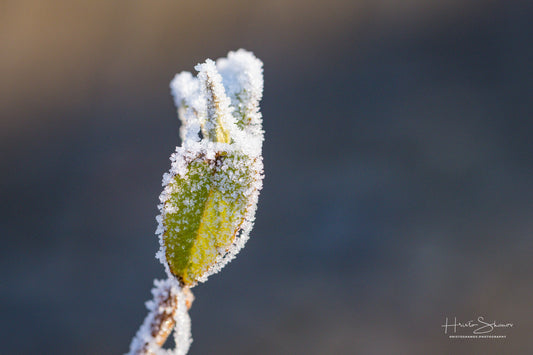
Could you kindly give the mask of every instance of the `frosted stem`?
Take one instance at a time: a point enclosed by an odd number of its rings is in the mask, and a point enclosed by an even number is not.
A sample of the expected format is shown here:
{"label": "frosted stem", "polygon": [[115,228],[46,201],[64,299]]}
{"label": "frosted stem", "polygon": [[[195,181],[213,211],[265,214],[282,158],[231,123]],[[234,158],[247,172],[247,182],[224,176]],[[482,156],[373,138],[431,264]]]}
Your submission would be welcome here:
{"label": "frosted stem", "polygon": [[[155,286],[152,290],[153,300],[145,302],[149,312],[140,328],[132,341],[128,355],[155,355],[169,353],[161,348],[174,328],[178,319],[178,327],[186,328],[188,329],[176,329],[175,331],[186,336],[180,336],[181,341],[186,342],[186,344],[176,344],[176,353],[180,353],[185,354],[189,347],[190,343],[190,323],[187,312],[191,308],[194,297],[192,293],[188,287],[181,288],[176,280],[166,279],[168,280],[153,281]],[[177,350],[184,348],[185,352]]]}

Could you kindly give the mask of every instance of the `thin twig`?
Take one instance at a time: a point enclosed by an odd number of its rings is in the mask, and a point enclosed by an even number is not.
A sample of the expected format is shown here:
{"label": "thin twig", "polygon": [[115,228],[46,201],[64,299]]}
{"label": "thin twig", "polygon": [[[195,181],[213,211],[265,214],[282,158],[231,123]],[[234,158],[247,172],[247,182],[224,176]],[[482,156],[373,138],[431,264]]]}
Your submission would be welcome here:
{"label": "thin twig", "polygon": [[154,349],[160,349],[163,345],[174,328],[175,327],[179,303],[179,293],[182,292],[185,297],[185,304],[188,311],[191,308],[194,297],[192,293],[188,287],[179,287],[174,280],[165,280],[161,281],[156,281],[152,293],[154,297],[152,301],[147,302],[147,307],[150,311],[133,340],[130,346],[130,350],[129,355],[155,355]]}

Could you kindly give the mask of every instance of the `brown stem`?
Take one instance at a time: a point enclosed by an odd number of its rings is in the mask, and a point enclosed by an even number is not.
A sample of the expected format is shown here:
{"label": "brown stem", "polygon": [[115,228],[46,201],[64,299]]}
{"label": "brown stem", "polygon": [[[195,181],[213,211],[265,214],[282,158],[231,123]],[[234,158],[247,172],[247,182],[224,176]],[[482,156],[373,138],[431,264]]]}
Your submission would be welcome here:
{"label": "brown stem", "polygon": [[[177,295],[169,291],[165,297],[161,297],[156,307],[156,312],[150,326],[151,330],[151,334],[156,344],[161,347],[166,341],[168,337],[171,333],[175,325],[175,317],[177,310]],[[147,344],[145,344],[144,348],[148,354]],[[191,303],[189,303],[186,308],[190,310]],[[190,294],[191,293],[189,289],[187,289]]]}
{"label": "brown stem", "polygon": [[[163,346],[175,325],[175,318],[178,308],[178,292],[183,292],[185,296],[185,302],[188,311],[191,307],[195,297],[187,286],[180,289],[171,286],[173,284],[165,284],[158,292],[154,294],[153,304],[150,306],[151,311],[146,318],[141,329],[137,335],[138,341],[133,343],[131,348],[129,354],[142,355],[155,355],[150,349],[155,345],[159,347]],[[144,326],[149,328],[145,330],[150,332],[150,337],[140,335]]]}

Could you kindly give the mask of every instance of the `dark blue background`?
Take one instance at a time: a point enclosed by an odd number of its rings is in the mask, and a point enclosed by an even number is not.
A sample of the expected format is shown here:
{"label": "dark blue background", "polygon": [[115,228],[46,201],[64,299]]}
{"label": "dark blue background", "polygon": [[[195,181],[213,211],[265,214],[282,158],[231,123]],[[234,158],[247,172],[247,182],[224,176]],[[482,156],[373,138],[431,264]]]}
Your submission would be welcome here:
{"label": "dark blue background", "polygon": [[[5,1],[0,7],[0,142],[1,324],[1,354],[123,354],[144,316],[153,277],[163,277],[163,266],[153,257],[158,247],[155,218],[162,174],[169,169],[168,157],[178,143],[178,125],[168,85],[174,74],[210,57],[214,59],[243,46],[265,62],[265,89],[262,107],[266,137],[264,148],[265,180],[252,237],[240,255],[224,270],[193,290],[197,298],[191,311],[194,342],[190,354],[518,354],[533,353],[533,282],[532,87],[533,9],[529,1],[232,1],[224,2],[138,1],[90,2],[52,1]],[[514,324],[504,340],[454,340],[446,338],[441,327],[447,316],[465,320],[479,317]]]}

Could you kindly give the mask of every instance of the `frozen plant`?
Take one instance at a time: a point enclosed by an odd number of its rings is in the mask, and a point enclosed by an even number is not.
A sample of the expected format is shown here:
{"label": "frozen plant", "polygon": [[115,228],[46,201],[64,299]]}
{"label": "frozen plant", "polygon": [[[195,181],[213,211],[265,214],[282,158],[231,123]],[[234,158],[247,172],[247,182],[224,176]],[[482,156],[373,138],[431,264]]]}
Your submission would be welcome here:
{"label": "frozen plant", "polygon": [[[180,133],[182,144],[170,157],[171,165],[170,171],[163,176],[163,189],[160,199],[157,233],[161,247],[156,255],[165,268],[168,280],[154,280],[153,299],[146,304],[149,313],[131,343],[129,354],[186,354],[192,341],[188,311],[194,299],[190,288],[217,272],[236,255],[246,242],[253,225],[259,191],[262,187],[263,167],[261,152],[263,139],[262,121],[259,106],[263,89],[262,62],[250,52],[241,49],[215,61],[209,60],[194,67],[199,72],[197,77],[186,71],[175,76],[170,85],[181,122]],[[175,350],[166,350],[162,347],[173,328],[176,346]]]}

